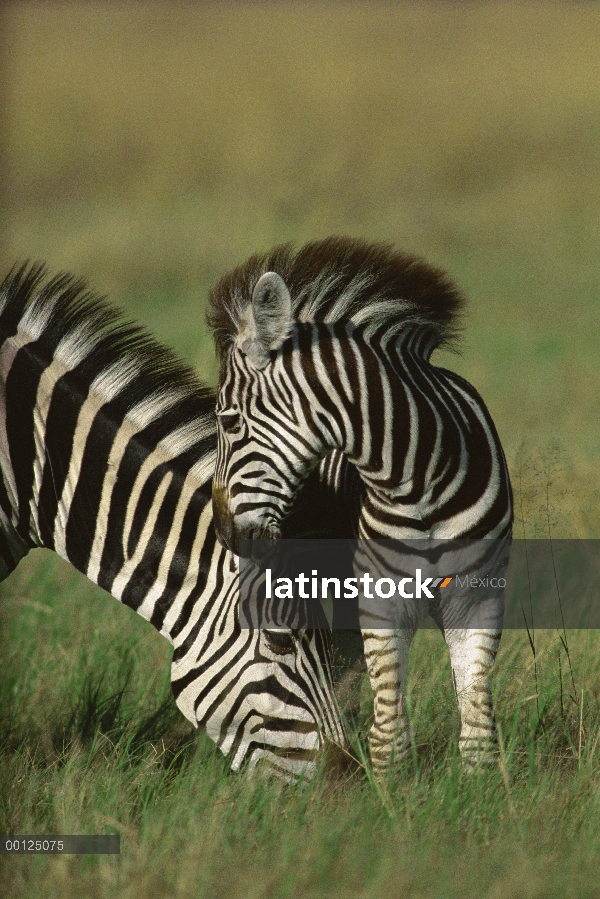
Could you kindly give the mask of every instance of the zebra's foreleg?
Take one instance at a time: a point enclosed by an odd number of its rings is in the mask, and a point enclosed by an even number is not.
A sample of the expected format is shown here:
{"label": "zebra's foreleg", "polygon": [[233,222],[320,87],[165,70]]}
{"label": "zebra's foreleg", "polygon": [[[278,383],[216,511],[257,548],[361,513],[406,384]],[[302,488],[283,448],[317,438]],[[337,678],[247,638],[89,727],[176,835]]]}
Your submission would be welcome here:
{"label": "zebra's foreleg", "polygon": [[365,656],[373,694],[374,708],[374,719],[370,734],[371,761],[375,778],[380,780],[392,762],[404,758],[408,752],[411,740],[409,723],[406,711],[406,689],[408,656],[414,630],[381,630],[363,630]]}
{"label": "zebra's foreleg", "polygon": [[447,629],[444,636],[449,649],[455,690],[461,721],[459,748],[466,770],[471,771],[481,763],[488,764],[495,758],[498,744],[491,689],[491,674],[499,646],[501,631],[492,628],[482,629]]}

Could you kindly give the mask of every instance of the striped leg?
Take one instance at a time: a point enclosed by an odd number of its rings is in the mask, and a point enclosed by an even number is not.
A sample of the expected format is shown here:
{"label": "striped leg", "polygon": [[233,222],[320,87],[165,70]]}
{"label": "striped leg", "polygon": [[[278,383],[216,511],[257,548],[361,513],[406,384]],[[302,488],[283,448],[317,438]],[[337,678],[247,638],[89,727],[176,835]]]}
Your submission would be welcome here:
{"label": "striped leg", "polygon": [[461,723],[459,746],[465,768],[471,772],[479,763],[490,763],[497,748],[497,733],[493,709],[490,678],[499,645],[501,633],[497,628],[480,629],[447,629],[444,636],[449,649],[454,682]]}
{"label": "striped leg", "polygon": [[404,758],[410,746],[410,731],[405,698],[406,694],[407,666],[410,645],[415,631],[407,629],[399,630],[363,630],[365,655],[374,699],[374,720],[370,734],[370,746],[373,771],[376,779],[381,779],[391,762]]}

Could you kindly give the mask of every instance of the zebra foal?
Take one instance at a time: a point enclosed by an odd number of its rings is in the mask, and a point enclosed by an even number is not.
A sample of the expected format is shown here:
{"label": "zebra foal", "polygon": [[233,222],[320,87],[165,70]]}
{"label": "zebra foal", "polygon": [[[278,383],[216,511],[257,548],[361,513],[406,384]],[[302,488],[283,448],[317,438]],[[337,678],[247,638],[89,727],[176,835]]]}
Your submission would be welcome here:
{"label": "zebra foal", "polygon": [[[5,579],[32,547],[48,547],[151,623],[173,645],[172,687],[177,706],[195,726],[202,726],[229,759],[233,770],[263,762],[274,772],[288,779],[311,774],[319,749],[337,746],[342,754],[347,740],[332,691],[327,631],[316,629],[297,639],[290,635],[241,628],[238,619],[239,586],[236,559],[216,541],[211,496],[216,446],[215,396],[166,350],[137,327],[121,322],[115,312],[71,276],[61,274],[47,281],[42,266],[22,267],[9,273],[0,288],[0,580]],[[344,465],[339,455],[322,467],[325,480],[313,479],[292,523],[292,533],[305,533],[315,512],[325,520],[345,488]]]}
{"label": "zebra foal", "polygon": [[[490,415],[475,389],[456,374],[430,364],[432,350],[455,339],[462,297],[444,276],[421,261],[390,249],[340,237],[311,243],[296,253],[288,245],[254,257],[222,279],[211,294],[210,318],[222,362],[218,404],[219,440],[213,492],[217,531],[224,544],[236,552],[241,538],[277,539],[299,485],[325,454],[337,449],[357,468],[365,490],[358,529],[364,561],[377,557],[376,540],[492,538],[504,545],[510,541],[513,514],[510,483],[504,455]],[[393,757],[405,756],[411,739],[405,704],[408,650],[415,630],[428,610],[442,631],[449,649],[461,721],[460,750],[469,768],[496,742],[490,678],[502,630],[502,596],[496,596],[484,621],[477,607],[467,622],[460,622],[438,591],[428,609],[421,607],[411,626],[394,626],[393,614],[381,620],[361,603],[361,626],[374,699],[374,722],[371,732],[371,755],[375,772],[380,775]]]}

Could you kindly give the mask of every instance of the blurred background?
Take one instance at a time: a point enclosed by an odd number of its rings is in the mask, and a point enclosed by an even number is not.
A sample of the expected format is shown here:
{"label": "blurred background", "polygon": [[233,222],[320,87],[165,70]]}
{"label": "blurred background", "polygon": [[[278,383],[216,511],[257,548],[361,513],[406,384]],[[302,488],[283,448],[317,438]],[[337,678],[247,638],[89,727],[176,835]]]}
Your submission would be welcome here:
{"label": "blurred background", "polygon": [[63,268],[83,277],[177,350],[211,384],[217,377],[212,346],[203,321],[207,291],[220,275],[254,251],[338,233],[391,242],[447,269],[469,298],[469,310],[462,357],[438,354],[437,361],[469,377],[487,401],[506,448],[517,497],[518,536],[600,537],[600,392],[598,326],[600,283],[600,5],[595,3],[371,2],[188,3],[8,2],[1,8],[1,81],[0,264],[3,274],[17,259],[45,259],[51,271]]}

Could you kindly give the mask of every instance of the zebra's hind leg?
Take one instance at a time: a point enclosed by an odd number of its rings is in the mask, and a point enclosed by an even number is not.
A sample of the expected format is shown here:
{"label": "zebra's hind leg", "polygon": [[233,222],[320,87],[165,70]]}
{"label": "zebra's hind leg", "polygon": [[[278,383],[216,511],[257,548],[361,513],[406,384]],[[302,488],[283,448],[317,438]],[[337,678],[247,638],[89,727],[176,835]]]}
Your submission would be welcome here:
{"label": "zebra's hind leg", "polygon": [[370,734],[370,747],[373,772],[376,780],[381,780],[391,763],[405,757],[409,751],[411,739],[409,723],[406,708],[406,689],[408,656],[414,630],[379,629],[363,631],[365,656],[373,694],[374,710],[374,719]]}
{"label": "zebra's hind leg", "polygon": [[496,757],[498,744],[491,689],[491,674],[499,646],[501,631],[497,628],[479,629],[447,629],[444,636],[449,649],[455,689],[461,724],[459,746],[465,769],[471,771],[481,764],[489,765]]}

